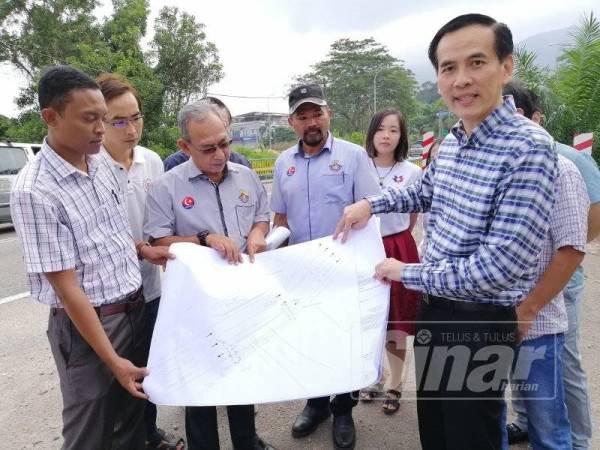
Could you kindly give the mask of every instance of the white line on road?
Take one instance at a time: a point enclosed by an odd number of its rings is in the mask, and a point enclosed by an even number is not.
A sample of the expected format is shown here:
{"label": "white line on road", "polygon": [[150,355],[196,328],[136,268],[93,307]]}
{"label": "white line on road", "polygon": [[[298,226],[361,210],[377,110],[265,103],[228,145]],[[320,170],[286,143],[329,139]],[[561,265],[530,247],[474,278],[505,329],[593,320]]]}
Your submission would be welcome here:
{"label": "white line on road", "polygon": [[25,292],[24,292],[10,296],[0,299],[0,305],[28,297],[31,295],[29,291]]}
{"label": "white line on road", "polygon": [[15,237],[13,238],[0,239],[0,244],[4,243],[13,242],[17,240],[17,238]]}

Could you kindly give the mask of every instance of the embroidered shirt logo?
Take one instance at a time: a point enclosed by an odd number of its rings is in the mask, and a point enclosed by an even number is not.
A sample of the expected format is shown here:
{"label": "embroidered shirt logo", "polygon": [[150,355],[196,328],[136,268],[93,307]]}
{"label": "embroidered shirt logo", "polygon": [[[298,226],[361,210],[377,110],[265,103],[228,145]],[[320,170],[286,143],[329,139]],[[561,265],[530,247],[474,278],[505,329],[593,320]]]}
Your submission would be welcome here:
{"label": "embroidered shirt logo", "polygon": [[404,177],[401,175],[395,175],[393,178],[393,180],[397,183],[402,183],[404,181]]}
{"label": "embroidered shirt logo", "polygon": [[292,166],[287,169],[287,176],[291,176],[295,174],[296,171],[295,166]]}
{"label": "embroidered shirt logo", "polygon": [[186,196],[182,201],[182,205],[184,209],[190,209],[194,207],[195,201],[193,197],[189,196]]}
{"label": "embroidered shirt logo", "polygon": [[250,197],[248,192],[244,190],[240,190],[240,193],[239,198],[243,203],[247,203],[248,202]]}
{"label": "embroidered shirt logo", "polygon": [[336,172],[340,171],[342,169],[342,165],[341,164],[338,160],[334,160],[329,166],[330,170]]}

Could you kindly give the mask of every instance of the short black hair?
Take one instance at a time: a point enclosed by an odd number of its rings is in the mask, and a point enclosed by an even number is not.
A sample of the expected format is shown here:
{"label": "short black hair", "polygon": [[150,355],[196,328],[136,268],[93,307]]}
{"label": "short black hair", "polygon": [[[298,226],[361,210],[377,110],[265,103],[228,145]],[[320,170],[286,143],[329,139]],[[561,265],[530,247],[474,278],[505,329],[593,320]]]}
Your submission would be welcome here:
{"label": "short black hair", "polygon": [[392,108],[387,108],[373,115],[367,133],[365,146],[368,154],[371,158],[377,157],[378,153],[374,145],[374,136],[386,116],[395,115],[398,119],[400,130],[400,139],[394,151],[394,160],[400,162],[406,159],[408,155],[408,141],[406,120],[399,110]]}
{"label": "short black hair", "polygon": [[531,89],[527,89],[530,97],[532,112],[532,116],[536,111],[542,113],[543,113],[543,111],[539,96],[532,90]]}
{"label": "short black hair", "polygon": [[100,90],[99,85],[85,73],[73,67],[67,65],[51,66],[43,71],[38,87],[38,98],[41,111],[42,110],[50,107],[62,112],[67,104],[70,100],[72,92],[79,89],[91,89]]}
{"label": "short black hair", "polygon": [[503,89],[503,95],[510,95],[512,96],[516,107],[522,109],[525,117],[531,119],[535,111],[532,100],[533,100],[532,96],[533,92],[528,89],[520,82],[516,80],[512,80],[507,83]]}
{"label": "short black hair", "polygon": [[438,70],[437,48],[440,41],[444,35],[472,25],[481,25],[491,27],[494,32],[495,38],[495,48],[498,59],[502,62],[509,55],[513,53],[513,44],[512,33],[506,24],[498,22],[494,18],[482,14],[472,13],[458,16],[453,19],[440,28],[430,43],[428,53],[429,58],[435,69]]}

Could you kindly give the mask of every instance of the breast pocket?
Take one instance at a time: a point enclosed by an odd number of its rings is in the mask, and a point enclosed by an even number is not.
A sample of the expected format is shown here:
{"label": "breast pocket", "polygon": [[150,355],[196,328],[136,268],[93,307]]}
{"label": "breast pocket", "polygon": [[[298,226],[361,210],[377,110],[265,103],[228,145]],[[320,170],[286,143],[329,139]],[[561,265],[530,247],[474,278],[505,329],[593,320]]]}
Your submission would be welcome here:
{"label": "breast pocket", "polygon": [[352,175],[347,173],[337,173],[333,174],[326,174],[321,177],[320,189],[322,190],[323,196],[325,203],[330,203],[343,204],[345,205],[353,203],[352,182]]}
{"label": "breast pocket", "polygon": [[246,239],[254,223],[254,219],[256,211],[256,204],[246,204],[244,205],[236,205],[235,209],[238,229],[239,234],[242,238]]}

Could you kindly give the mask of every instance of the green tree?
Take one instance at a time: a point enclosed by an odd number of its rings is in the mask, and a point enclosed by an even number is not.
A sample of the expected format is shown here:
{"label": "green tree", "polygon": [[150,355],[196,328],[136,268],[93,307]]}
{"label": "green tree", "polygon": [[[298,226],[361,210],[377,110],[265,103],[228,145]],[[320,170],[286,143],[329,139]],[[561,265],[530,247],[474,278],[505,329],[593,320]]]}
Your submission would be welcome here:
{"label": "green tree", "polygon": [[417,111],[417,105],[415,99],[417,83],[412,72],[404,67],[403,62],[390,55],[386,47],[378,43],[372,38],[357,40],[344,38],[336,41],[332,44],[326,59],[315,64],[312,71],[297,78],[298,84],[309,81],[321,84],[325,89],[328,101],[334,113],[333,127],[343,135],[350,135],[353,131],[364,132],[373,114],[374,88],[377,96],[377,109],[388,107],[397,107],[409,118]]}
{"label": "green tree", "polygon": [[579,24],[571,34],[572,42],[564,47],[559,57],[559,65],[555,72],[551,73],[545,68],[539,68],[536,61],[537,57],[535,53],[522,48],[517,49],[515,53],[515,67],[514,76],[539,95],[541,106],[545,116],[544,127],[558,140],[567,144],[571,143],[576,132],[593,132],[595,136],[593,154],[596,160],[600,161],[600,92],[600,21],[591,13],[582,17]]}
{"label": "green tree", "polygon": [[416,99],[423,103],[427,104],[431,104],[437,102],[441,97],[438,91],[437,84],[431,81],[427,81],[422,83],[416,95]]}
{"label": "green tree", "polygon": [[291,128],[287,126],[277,126],[272,128],[272,142],[276,143],[287,142],[293,142],[297,140],[297,136]]}
{"label": "green tree", "polygon": [[277,144],[287,143],[291,144],[297,140],[297,138],[293,130],[288,126],[271,126],[270,130],[271,136],[269,140],[269,134],[266,126],[261,126],[259,130],[260,140],[260,147],[266,149],[277,147],[279,146]]}
{"label": "green tree", "polygon": [[39,114],[33,111],[26,111],[21,113],[17,119],[12,119],[9,127],[6,132],[6,137],[13,142],[23,142],[40,143],[47,132],[45,125],[41,119]]}
{"label": "green tree", "polygon": [[5,140],[9,139],[8,134],[9,131],[12,125],[12,120],[8,117],[1,115],[0,116],[0,140]]}
{"label": "green tree", "polygon": [[30,85],[22,90],[16,102],[21,107],[27,107],[35,104],[35,91],[34,86],[41,68],[45,66],[66,63],[71,57],[81,57],[81,48],[86,45],[93,46],[99,33],[99,27],[94,17],[93,11],[97,4],[94,0],[7,0],[0,5],[0,62],[9,62],[22,74]]}
{"label": "green tree", "polygon": [[0,62],[8,62],[18,69],[29,83],[20,93],[16,104],[25,111],[5,133],[27,142],[38,140],[43,136],[43,125],[36,111],[37,105],[37,81],[42,68],[49,65],[70,64],[83,70],[93,77],[105,72],[114,72],[123,76],[137,88],[144,106],[145,129],[141,143],[166,155],[176,148],[177,131],[174,127],[176,114],[182,103],[206,93],[207,86],[223,77],[216,46],[206,40],[201,24],[196,23],[194,18],[173,8],[164,8],[155,23],[157,32],[153,45],[153,51],[145,55],[140,44],[146,34],[149,9],[149,0],[112,0],[113,12],[109,17],[101,19],[95,17],[94,12],[97,2],[89,0],[0,0]]}
{"label": "green tree", "polygon": [[599,150],[600,144],[600,22],[591,12],[588,16],[584,16],[572,34],[573,43],[565,47],[559,59],[559,66],[549,84],[550,90],[554,92],[558,100],[558,104],[550,114],[546,114],[548,121],[548,126],[555,137],[563,142],[570,143],[575,132],[594,132],[595,140],[594,148],[596,158],[600,160]]}
{"label": "green tree", "polygon": [[548,70],[540,68],[537,64],[537,54],[521,46],[522,47],[516,47],[513,54],[515,63],[513,73],[513,77],[519,80],[531,89],[538,93],[543,90],[548,81]]}
{"label": "green tree", "polygon": [[214,44],[206,40],[206,35],[203,30],[204,24],[197,22],[194,16],[180,11],[175,7],[163,7],[160,11],[155,23],[155,34],[151,44],[152,50],[151,55],[156,63],[155,71],[165,87],[163,101],[164,108],[163,113],[174,123],[176,115],[183,105],[198,98],[205,96],[209,85],[219,81],[223,78],[222,66],[219,60],[217,48]]}

